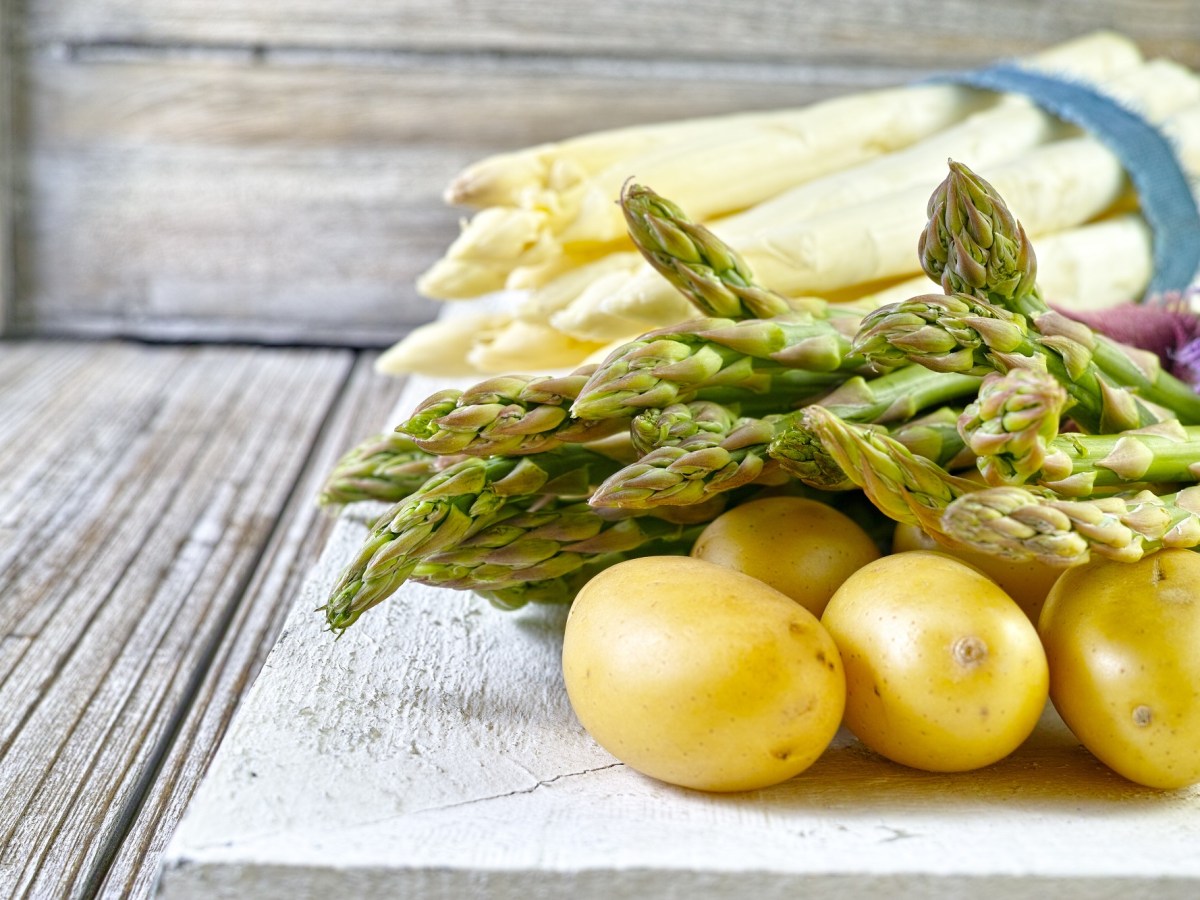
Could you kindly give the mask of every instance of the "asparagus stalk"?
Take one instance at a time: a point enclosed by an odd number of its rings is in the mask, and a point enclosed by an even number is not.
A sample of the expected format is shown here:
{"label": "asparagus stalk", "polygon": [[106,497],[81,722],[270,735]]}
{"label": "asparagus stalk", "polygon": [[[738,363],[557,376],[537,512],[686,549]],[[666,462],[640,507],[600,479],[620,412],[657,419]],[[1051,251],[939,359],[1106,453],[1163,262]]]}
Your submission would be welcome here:
{"label": "asparagus stalk", "polygon": [[588,407],[601,404],[602,399],[615,393],[627,404],[638,394],[652,399],[636,405],[664,406],[681,399],[677,394],[705,386],[747,386],[779,369],[797,369],[791,380],[812,385],[812,391],[844,381],[844,372],[862,368],[863,360],[849,355],[850,341],[831,321],[798,310],[769,319],[735,320],[715,318],[694,320],[650,332],[617,348],[597,369],[580,392],[574,407],[575,414],[587,418],[602,418]]}
{"label": "asparagus stalk", "polygon": [[599,572],[625,560],[645,556],[674,555],[688,555],[697,535],[690,532],[678,539],[662,538],[649,540],[645,543],[626,551],[586,555],[579,567],[562,575],[533,581],[515,582],[502,586],[478,585],[471,588],[474,592],[488,600],[492,605],[504,610],[515,610],[530,603],[543,604],[564,604],[572,602],[579,590]]}
{"label": "asparagus stalk", "polygon": [[734,408],[711,401],[692,401],[687,403],[676,403],[663,408],[650,408],[636,415],[630,423],[631,440],[638,455],[643,456],[662,446],[686,446],[690,449],[719,444],[744,419]]}
{"label": "asparagus stalk", "polygon": [[587,421],[631,416],[644,409],[697,399],[749,403],[754,397],[763,398],[766,406],[785,407],[823,392],[847,379],[843,371],[814,371],[786,366],[768,358],[755,357],[708,338],[713,335],[732,343],[734,336],[723,336],[714,328],[705,336],[677,329],[666,329],[622,346],[598,367],[571,407],[571,415]]}
{"label": "asparagus stalk", "polygon": [[828,491],[846,491],[856,489],[859,485],[848,476],[820,439],[804,425],[802,418],[793,416],[775,435],[768,446],[768,455],[777,462],[786,473],[810,487]]}
{"label": "asparagus stalk", "polygon": [[936,371],[984,374],[994,370],[1003,374],[1013,368],[1032,368],[1047,371],[1065,388],[1072,402],[1070,415],[1082,429],[1094,432],[1117,432],[1158,422],[1159,417],[1125,388],[1113,383],[1096,365],[1089,347],[1064,332],[1049,338],[1031,330],[1023,316],[966,294],[922,296],[881,308],[865,318],[853,348],[883,368],[904,362],[914,362]]}
{"label": "asparagus stalk", "polygon": [[1082,500],[1062,499],[1051,493],[1018,487],[998,487],[980,491],[956,499],[946,508],[942,523],[945,534],[982,552],[1018,561],[1035,560],[1050,565],[1067,567],[1086,563],[1093,553],[1119,561],[1135,561],[1157,550],[1167,548],[1192,548],[1200,546],[1200,486],[1192,486],[1162,497],[1145,490],[1132,497],[1108,497]]}
{"label": "asparagus stalk", "polygon": [[848,423],[819,406],[810,406],[803,411],[802,418],[805,427],[821,441],[828,453],[842,470],[884,514],[893,520],[917,525],[933,536],[941,534],[941,512],[956,498],[979,488],[978,484],[948,473],[934,462],[914,455],[901,443],[883,433],[879,428]]}
{"label": "asparagus stalk", "polygon": [[819,400],[820,405],[839,417],[851,422],[887,424],[911,420],[923,410],[976,394],[982,379],[975,375],[937,372],[920,366],[909,366],[870,379],[860,376],[852,377]]}
{"label": "asparagus stalk", "polygon": [[318,497],[318,504],[322,506],[340,505],[369,500],[395,502],[415,492],[438,470],[457,461],[457,457],[440,457],[420,449],[409,436],[393,432],[368,438],[347,452],[337,463],[322,487]]}
{"label": "asparagus stalk", "polygon": [[[843,469],[819,437],[806,426],[802,416],[792,416],[783,428],[779,429],[768,449],[769,455],[778,462],[783,470],[810,487],[831,491],[851,490],[859,486]],[[915,456],[926,458],[943,467],[951,467],[968,464],[973,457],[968,453],[957,426],[959,415],[949,408],[943,407],[930,414],[903,424],[885,433]]]}
{"label": "asparagus stalk", "polygon": [[483,529],[525,511],[540,496],[585,498],[603,478],[619,467],[613,461],[586,448],[568,445],[538,454],[518,457],[467,458],[430,478],[421,488],[394,506],[379,519],[357,557],[344,569],[324,608],[330,628],[341,633],[366,610],[394,593],[423,558],[458,545]]}
{"label": "asparagus stalk", "polygon": [[590,503],[597,508],[618,507],[624,509],[644,510],[662,506],[684,506],[704,502],[722,493],[770,478],[777,467],[765,452],[772,438],[787,416],[775,415],[762,419],[743,419],[721,442],[704,446],[661,446],[645,455],[637,462],[617,471],[602,483],[592,496]]}
{"label": "asparagus stalk", "polygon": [[1018,485],[1033,482],[1062,495],[1087,497],[1102,489],[1149,483],[1200,481],[1200,426],[1184,427],[1174,419],[1115,434],[1058,434],[1058,426],[1066,399],[1066,391],[1049,375],[1035,370],[1015,369],[1003,376],[992,374],[983,381],[977,401],[967,406],[958,426],[986,481],[994,485]]}
{"label": "asparagus stalk", "polygon": [[[477,206],[514,205],[571,188],[612,166],[665,146],[702,146],[749,125],[766,131],[803,129],[817,139],[811,153],[823,161],[830,152],[836,160],[843,143],[857,134],[865,141],[894,124],[914,128],[895,107],[895,100],[910,95],[914,89],[900,88],[795,109],[716,116],[599,131],[491,156],[473,163],[453,179],[444,196],[448,203]],[[1074,77],[1104,82],[1136,68],[1142,59],[1134,43],[1111,32],[1097,32],[1062,44],[1030,57],[1027,64],[1056,72],[1068,72]],[[921,108],[946,102],[943,88],[931,92],[924,86],[916,93]],[[929,133],[940,133],[944,127],[931,127]],[[892,142],[903,138],[887,135]]]}
{"label": "asparagus stalk", "polygon": [[545,582],[566,577],[602,557],[643,555],[669,543],[687,551],[705,525],[724,507],[710,504],[704,521],[683,523],[650,516],[612,518],[603,516],[583,501],[559,501],[522,512],[482,530],[453,547],[423,557],[410,576],[414,581],[453,589],[496,591],[531,582]]}
{"label": "asparagus stalk", "polygon": [[590,376],[593,367],[582,367],[565,376],[502,376],[485,380],[463,391],[448,389],[436,393],[420,403],[410,418],[398,426],[398,430],[412,438],[418,448],[434,454],[498,455],[509,456],[540,453],[567,443],[580,443],[609,436],[621,427],[619,422],[590,422],[570,418],[568,408]]}
{"label": "asparagus stalk", "polygon": [[789,312],[792,308],[785,297],[755,284],[749,268],[736,252],[705,227],[691,221],[678,206],[644,186],[628,185],[622,191],[620,202],[631,238],[648,263],[707,316],[735,319],[773,317]]}
{"label": "asparagus stalk", "polygon": [[976,401],[967,406],[958,425],[967,445],[977,456],[979,470],[990,484],[1022,483],[1034,478],[1044,466],[1050,442],[1058,435],[1060,421],[1068,401],[1067,391],[1049,373],[1031,369],[1013,369],[1004,374],[993,373],[984,378]]}
{"label": "asparagus stalk", "polygon": [[986,480],[993,485],[1017,485],[1033,482],[1054,490],[1057,494],[1086,497],[1103,488],[1127,486],[1133,483],[1195,481],[1200,474],[1200,444],[1195,443],[1200,427],[1183,427],[1174,419],[1115,434],[1058,434],[1058,426],[1067,394],[1050,375],[1033,370],[1015,369],[1003,376],[993,374],[985,379],[976,402],[968,406],[958,425]]}
{"label": "asparagus stalk", "polygon": [[1042,336],[1042,343],[1067,355],[1085,354],[1112,384],[1125,387],[1144,400],[1168,409],[1185,424],[1200,423],[1200,397],[1190,386],[1167,373],[1156,355],[1126,347],[1048,308],[1036,283],[1037,263],[1033,247],[1023,228],[994,187],[962,164],[951,161],[949,174],[932,196],[928,207],[929,222],[918,243],[923,269],[949,293],[967,294],[1025,316]]}

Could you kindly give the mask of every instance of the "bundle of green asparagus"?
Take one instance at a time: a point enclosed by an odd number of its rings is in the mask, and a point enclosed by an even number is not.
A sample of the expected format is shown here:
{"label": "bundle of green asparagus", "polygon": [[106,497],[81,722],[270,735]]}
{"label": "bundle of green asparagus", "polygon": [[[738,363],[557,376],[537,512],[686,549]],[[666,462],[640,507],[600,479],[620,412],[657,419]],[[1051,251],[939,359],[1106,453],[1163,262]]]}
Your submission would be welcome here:
{"label": "bundle of green asparagus", "polygon": [[757,280],[742,255],[649,188],[626,184],[619,201],[634,246],[701,316],[624,342],[600,362],[561,376],[506,376],[431,395],[389,436],[373,438],[349,453],[329,478],[321,502],[339,504],[371,499],[392,502],[336,585],[325,609],[330,627],[340,632],[407,581],[475,591],[504,609],[532,602],[569,602],[587,578],[634,555],[687,554],[703,525],[731,506],[771,492],[796,492],[847,510],[869,500],[876,535],[895,521],[915,524],[943,542],[1004,556],[1074,566],[1094,554],[1130,560],[1162,547],[1200,546],[1200,394],[1165,370],[1157,356],[1119,343],[1049,308],[1030,237],[993,186],[963,165],[953,162],[929,201],[916,257],[943,294],[924,294],[866,312],[813,300],[799,308]]}
{"label": "bundle of green asparagus", "polygon": [[[935,182],[947,157],[970,159],[1002,192],[1039,244],[1043,286],[1062,308],[1099,308],[1142,295],[1152,270],[1150,236],[1119,160],[1099,140],[1055,119],[1026,99],[947,84],[923,84],[844,97],[800,109],[727,116],[603,132],[487,158],[461,173],[446,192],[446,200],[478,210],[446,252],[417,282],[422,294],[441,299],[491,298],[485,311],[465,312],[417,329],[380,359],[382,372],[451,375],[575,367],[652,328],[677,324],[695,313],[660,266],[676,245],[656,259],[641,254],[612,200],[633,175],[676,200],[738,253],[790,309],[812,296],[871,308],[923,292],[924,277],[910,245],[921,224],[928,185]],[[1112,33],[1096,33],[1021,60],[1029,68],[1089,84],[1161,127],[1193,177],[1200,177],[1200,77],[1168,60],[1144,61],[1134,44]],[[757,317],[782,311],[750,304]],[[714,306],[700,306],[709,315],[726,316]]]}

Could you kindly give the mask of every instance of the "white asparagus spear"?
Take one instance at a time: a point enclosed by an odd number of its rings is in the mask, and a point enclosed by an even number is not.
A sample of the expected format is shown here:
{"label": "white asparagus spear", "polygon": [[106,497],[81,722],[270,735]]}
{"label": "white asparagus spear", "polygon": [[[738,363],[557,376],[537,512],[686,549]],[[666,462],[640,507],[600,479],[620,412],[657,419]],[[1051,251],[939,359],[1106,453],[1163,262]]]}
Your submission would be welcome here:
{"label": "white asparagus spear", "polygon": [[[746,234],[844,208],[909,187],[936,184],[944,177],[946,158],[970,159],[975,170],[1009,160],[1040,145],[1083,134],[1078,128],[1066,125],[1024,97],[1009,96],[998,106],[972,115],[959,124],[908,147],[854,167],[796,187],[747,210],[711,224],[731,234]],[[1160,121],[1185,107],[1200,102],[1200,79],[1180,64],[1164,59],[1155,59],[1103,84],[1104,91],[1152,121]]]}
{"label": "white asparagus spear", "polygon": [[463,299],[500,289],[512,269],[545,264],[559,254],[609,245],[627,247],[623,218],[613,202],[624,182],[633,174],[691,210],[693,218],[704,219],[729,213],[762,201],[791,186],[888,151],[941,130],[973,112],[998,102],[993,94],[959,86],[927,85],[875,94],[857,94],[812,106],[802,127],[755,123],[690,144],[674,145],[620,161],[570,190],[556,194],[554,205],[533,208],[489,207],[470,219],[442,257],[417,278],[417,290],[424,295],[443,300]]}
{"label": "white asparagus spear", "polygon": [[599,280],[614,273],[620,273],[626,280],[639,269],[644,261],[639,252],[631,251],[609,254],[599,259],[579,266],[548,282],[545,286],[527,293],[516,309],[516,317],[524,321],[546,323],[552,315],[568,306]]}
{"label": "white asparagus spear", "polygon": [[456,377],[478,373],[468,361],[468,355],[475,344],[502,330],[513,321],[513,317],[505,312],[473,312],[444,317],[416,328],[386,351],[376,360],[375,369],[382,374],[397,375],[420,373],[437,376]]}
{"label": "white asparagus spear", "polygon": [[[910,237],[923,227],[929,190],[922,188],[891,195],[887,198],[750,235],[729,233],[715,222],[712,229],[742,254],[760,282],[786,294],[836,292],[854,285],[918,273],[919,266]],[[1118,202],[1129,188],[1118,159],[1095,138],[1081,137],[1043,146],[998,167],[979,166],[978,170],[1004,197],[1032,236],[1048,234],[1091,220]],[[656,310],[673,288],[646,265],[602,305],[604,313],[636,318],[638,309]],[[1194,165],[1200,154],[1200,108],[1193,106],[1170,117],[1163,128],[1178,140],[1185,168]]]}
{"label": "white asparagus spear", "polygon": [[598,278],[566,306],[549,317],[549,324],[554,328],[579,339],[609,342],[629,333],[635,334],[648,330],[648,323],[672,323],[695,317],[698,311],[677,291],[663,292],[654,297],[654,307],[644,306],[639,308],[635,317],[607,311],[605,307],[609,297],[628,281],[628,273],[616,271]]}
{"label": "white asparagus spear", "polygon": [[[790,122],[778,118],[769,124],[755,123],[624,159],[569,190],[539,198],[523,211],[490,209],[470,221],[439,262],[418,279],[420,292],[443,299],[465,298],[500,288],[502,269],[543,264],[559,253],[626,242],[622,217],[612,202],[624,181],[633,174],[687,209],[695,219],[709,219],[757,204],[795,185],[907,145],[949,127],[971,113],[997,103],[995,95],[949,84],[926,84],[838,98],[797,111]],[[1097,41],[1084,39],[1028,59],[1029,66],[1050,68],[1080,77],[1108,78],[1110,58],[1093,55]],[[494,230],[512,229],[521,236],[515,241],[494,236]],[[1118,65],[1126,65],[1128,57],[1117,53]],[[1098,43],[1108,48],[1107,37]],[[505,255],[515,248],[517,257]]]}
{"label": "white asparagus spear", "polygon": [[467,362],[477,371],[485,373],[521,372],[528,373],[573,367],[601,347],[603,343],[576,340],[546,325],[514,320],[502,329],[474,342],[466,356]]}
{"label": "white asparagus spear", "polygon": [[[668,146],[717,136],[731,128],[741,128],[756,122],[788,121],[795,109],[708,117],[611,129],[490,156],[470,165],[453,180],[444,194],[447,203],[479,207],[537,205],[535,199],[543,194],[568,190],[617,162]],[[1052,48],[1034,57],[1048,70],[1071,69],[1078,77],[1100,78],[1137,65],[1141,56],[1136,46],[1124,36],[1100,30]]]}
{"label": "white asparagus spear", "polygon": [[[733,243],[757,230],[765,231],[774,226],[785,226],[908,187],[935,185],[943,176],[947,156],[971,161],[976,170],[987,171],[992,164],[1012,159],[1022,149],[1037,146],[1039,139],[1069,129],[1021,98],[1012,97],[996,108],[974,115],[955,127],[902,150],[797,187],[750,210],[709,224]],[[1153,121],[1160,121],[1188,104],[1200,103],[1200,77],[1168,60],[1154,60],[1129,72],[1103,87]],[[580,298],[580,311],[572,315],[573,329],[587,332],[583,311],[590,309],[660,325],[659,310],[669,307],[674,289],[644,262],[626,285],[610,299]],[[1188,114],[1177,114],[1165,128],[1176,131],[1177,145],[1200,147],[1200,141],[1187,126]],[[554,293],[561,306],[563,289],[552,280],[534,291]]]}

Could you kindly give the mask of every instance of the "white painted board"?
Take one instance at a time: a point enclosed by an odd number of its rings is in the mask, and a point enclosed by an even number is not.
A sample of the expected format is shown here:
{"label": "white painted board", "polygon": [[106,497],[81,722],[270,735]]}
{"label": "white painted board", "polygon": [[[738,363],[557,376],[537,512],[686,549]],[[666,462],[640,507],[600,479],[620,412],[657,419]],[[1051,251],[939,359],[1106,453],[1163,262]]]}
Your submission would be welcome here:
{"label": "white painted board", "polygon": [[[363,509],[342,518],[165,855],[158,891],[166,898],[285,897],[575,898],[662,897],[957,897],[969,889],[973,900],[1018,896],[1193,898],[1200,895],[1200,788],[1166,794],[1137,787],[1108,772],[1082,749],[1051,710],[1028,743],[1007,760],[980,772],[940,776],[903,768],[876,757],[843,732],[814,768],[781,786],[738,795],[708,795],[660,784],[629,770],[592,742],[573,716],[560,679],[559,657],[565,608],[500,613],[470,594],[409,585],[335,641],[315,609],[366,533]],[[403,412],[445,382],[414,378],[400,403]]]}

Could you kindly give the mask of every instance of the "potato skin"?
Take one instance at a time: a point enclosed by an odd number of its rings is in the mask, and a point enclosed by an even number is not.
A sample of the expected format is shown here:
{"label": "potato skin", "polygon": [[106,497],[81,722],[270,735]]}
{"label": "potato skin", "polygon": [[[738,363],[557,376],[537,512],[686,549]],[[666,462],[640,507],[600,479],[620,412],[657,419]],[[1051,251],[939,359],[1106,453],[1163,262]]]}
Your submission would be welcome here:
{"label": "potato skin", "polygon": [[880,556],[878,549],[863,529],[847,516],[827,505],[813,500],[795,497],[771,497],[740,504],[723,513],[705,528],[693,546],[692,556],[751,575],[785,594],[819,617],[834,592],[855,571]]}
{"label": "potato skin", "polygon": [[1169,790],[1200,782],[1200,553],[1170,548],[1131,564],[1102,559],[1067,571],[1051,591],[1038,624],[1050,665],[1050,695],[1063,720],[1089,751],[1117,773],[1141,785]]}
{"label": "potato skin", "polygon": [[943,552],[974,566],[997,583],[1024,611],[1033,624],[1037,624],[1041,609],[1049,592],[1064,570],[1034,561],[1013,561],[972,550],[965,547],[943,545],[915,525],[900,522],[893,531],[893,553],[917,550]]}
{"label": "potato skin", "polygon": [[579,593],[568,616],[562,658],[567,693],[579,720],[598,743],[636,771],[675,785],[710,791],[752,790],[784,781],[809,767],[824,751],[839,727],[845,700],[844,673],[833,641],[810,612],[770,587],[746,575],[689,557],[649,557],[623,562],[597,575]]}
{"label": "potato skin", "polygon": [[821,618],[840,649],[848,680],[845,724],[864,744],[889,759],[919,769],[942,772],[965,771],[994,763],[1017,748],[1034,729],[1047,700],[1047,663],[1035,629],[1017,605],[994,582],[964,563],[940,552],[915,551],[887,556],[852,575],[833,597]]}

